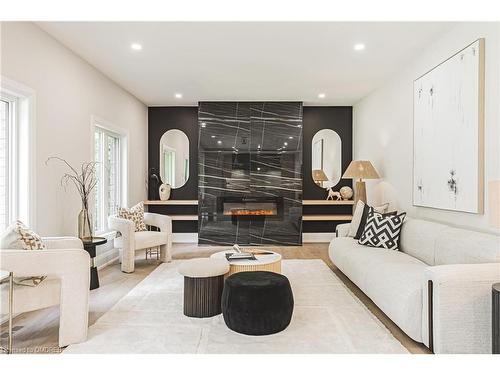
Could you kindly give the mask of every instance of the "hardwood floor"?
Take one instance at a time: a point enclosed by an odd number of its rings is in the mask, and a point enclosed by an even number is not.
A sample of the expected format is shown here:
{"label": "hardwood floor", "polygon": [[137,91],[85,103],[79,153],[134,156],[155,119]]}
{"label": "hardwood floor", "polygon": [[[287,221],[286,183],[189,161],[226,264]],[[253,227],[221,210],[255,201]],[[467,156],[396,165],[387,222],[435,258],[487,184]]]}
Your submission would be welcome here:
{"label": "hardwood floor", "polygon": [[[159,260],[144,260],[144,253],[137,253],[135,272],[131,274],[121,273],[118,261],[99,271],[100,283],[100,288],[90,292],[89,325],[94,324],[96,320],[106,312],[116,303],[159,265]],[[58,327],[59,315],[58,306],[19,315],[14,320],[14,353],[52,353],[60,351],[57,344],[58,340]],[[281,253],[284,259],[322,259],[345,284],[411,353],[431,353],[424,345],[416,342],[410,338],[402,331],[362,292],[344,275],[333,265],[328,256],[328,244],[324,243],[306,244],[300,247],[273,247],[272,250]],[[173,259],[184,259],[196,257],[204,257],[222,249],[218,247],[199,247],[195,244],[173,244]],[[6,345],[6,336],[2,334],[2,345]],[[7,327],[5,323],[1,328],[2,333],[6,332]]]}

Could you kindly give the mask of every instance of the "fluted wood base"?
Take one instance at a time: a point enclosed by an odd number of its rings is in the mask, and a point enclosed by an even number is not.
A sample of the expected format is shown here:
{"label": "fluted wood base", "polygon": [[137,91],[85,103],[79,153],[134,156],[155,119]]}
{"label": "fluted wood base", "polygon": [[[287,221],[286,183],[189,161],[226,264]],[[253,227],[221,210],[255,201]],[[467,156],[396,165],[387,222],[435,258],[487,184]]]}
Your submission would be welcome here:
{"label": "fluted wood base", "polygon": [[281,274],[281,258],[275,262],[266,264],[257,264],[241,265],[237,265],[231,264],[229,272],[226,275],[226,277],[239,272],[260,271],[267,271],[276,273]]}
{"label": "fluted wood base", "polygon": [[184,277],[184,307],[183,311],[185,316],[200,318],[210,317],[221,314],[221,299],[224,283],[224,275],[220,275],[220,276],[201,278]]}

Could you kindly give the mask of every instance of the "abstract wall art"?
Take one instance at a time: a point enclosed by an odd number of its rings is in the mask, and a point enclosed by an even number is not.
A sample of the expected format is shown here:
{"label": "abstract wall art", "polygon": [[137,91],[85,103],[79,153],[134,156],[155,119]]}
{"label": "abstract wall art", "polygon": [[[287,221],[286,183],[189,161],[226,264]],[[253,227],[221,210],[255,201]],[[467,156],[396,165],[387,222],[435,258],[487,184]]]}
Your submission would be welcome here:
{"label": "abstract wall art", "polygon": [[484,39],[479,39],[452,56],[414,81],[414,156],[413,205],[474,213],[483,213],[483,182],[484,82]]}

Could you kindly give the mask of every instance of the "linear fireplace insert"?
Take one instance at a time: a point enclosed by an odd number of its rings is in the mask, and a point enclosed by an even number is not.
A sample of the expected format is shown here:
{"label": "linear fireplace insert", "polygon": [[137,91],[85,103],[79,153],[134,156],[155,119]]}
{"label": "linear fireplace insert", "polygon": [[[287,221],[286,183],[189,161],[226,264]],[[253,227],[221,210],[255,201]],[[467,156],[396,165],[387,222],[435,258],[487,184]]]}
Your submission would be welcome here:
{"label": "linear fireplace insert", "polygon": [[225,216],[267,216],[281,218],[283,214],[283,197],[218,197],[217,212]]}

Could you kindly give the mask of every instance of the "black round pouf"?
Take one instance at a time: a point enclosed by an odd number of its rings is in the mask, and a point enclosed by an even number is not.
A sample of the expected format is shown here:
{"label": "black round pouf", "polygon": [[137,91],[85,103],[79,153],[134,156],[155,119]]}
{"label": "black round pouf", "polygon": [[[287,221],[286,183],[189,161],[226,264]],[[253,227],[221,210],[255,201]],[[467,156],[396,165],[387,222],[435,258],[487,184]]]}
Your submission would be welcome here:
{"label": "black round pouf", "polygon": [[287,278],[280,274],[264,271],[254,271],[250,272],[239,272],[228,277],[225,281],[222,298],[222,310],[225,323],[231,330],[248,335],[266,335],[283,331],[289,324],[292,317],[294,302],[291,287]]}

